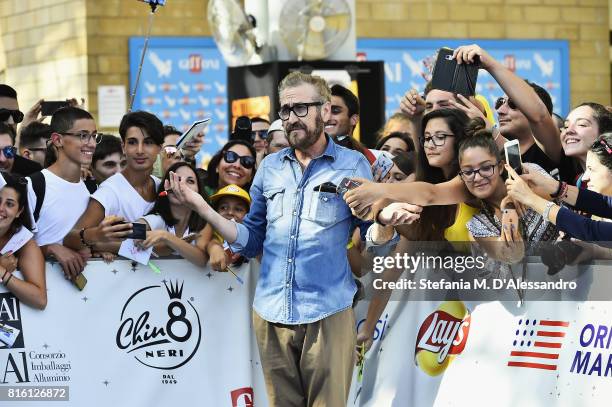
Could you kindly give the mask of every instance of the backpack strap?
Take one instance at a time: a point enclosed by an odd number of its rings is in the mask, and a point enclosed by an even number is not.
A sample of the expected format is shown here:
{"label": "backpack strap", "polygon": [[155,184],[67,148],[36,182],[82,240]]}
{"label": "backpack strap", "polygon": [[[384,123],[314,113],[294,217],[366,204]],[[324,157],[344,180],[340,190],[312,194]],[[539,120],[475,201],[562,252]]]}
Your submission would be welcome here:
{"label": "backpack strap", "polygon": [[43,204],[45,195],[46,187],[46,181],[43,173],[39,171],[33,174],[29,177],[32,184],[32,187],[36,196],[36,203],[35,208],[33,213],[34,219],[37,222],[39,218],[41,209]]}

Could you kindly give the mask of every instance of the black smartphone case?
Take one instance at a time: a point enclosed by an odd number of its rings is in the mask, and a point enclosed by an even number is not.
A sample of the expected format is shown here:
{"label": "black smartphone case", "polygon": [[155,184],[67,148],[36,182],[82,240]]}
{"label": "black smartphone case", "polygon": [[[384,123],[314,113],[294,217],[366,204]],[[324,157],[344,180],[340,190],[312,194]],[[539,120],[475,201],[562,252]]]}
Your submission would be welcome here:
{"label": "black smartphone case", "polygon": [[466,96],[474,96],[475,94],[479,65],[478,63],[470,64],[463,64],[459,65],[456,60],[452,58],[454,50],[447,48],[441,48],[438,53],[432,76],[432,88],[447,91]]}

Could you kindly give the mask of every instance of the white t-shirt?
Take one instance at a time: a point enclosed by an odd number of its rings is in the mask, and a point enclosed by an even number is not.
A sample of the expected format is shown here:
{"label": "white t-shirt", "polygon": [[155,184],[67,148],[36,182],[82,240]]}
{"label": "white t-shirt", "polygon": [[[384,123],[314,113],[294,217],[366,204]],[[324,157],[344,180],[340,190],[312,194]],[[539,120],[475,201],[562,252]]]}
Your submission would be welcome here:
{"label": "white t-shirt", "polygon": [[[77,183],[70,182],[63,179],[46,169],[42,169],[42,173],[45,179],[45,192],[39,218],[36,224],[35,237],[37,244],[41,246],[58,243],[61,244],[64,238],[77,222],[86,209],[90,198],[90,194],[82,180]],[[32,184],[28,177],[28,202],[31,214],[33,214],[37,202],[36,195],[32,187]]]}
{"label": "white t-shirt", "polygon": [[[135,221],[142,217],[150,211],[154,205],[154,202],[146,201],[133,187],[121,173],[117,173],[104,181],[94,193],[91,197],[97,201],[105,208],[105,216],[113,215],[122,216],[126,221],[130,222]],[[154,181],[156,191],[161,181],[156,176],[150,176]]]}

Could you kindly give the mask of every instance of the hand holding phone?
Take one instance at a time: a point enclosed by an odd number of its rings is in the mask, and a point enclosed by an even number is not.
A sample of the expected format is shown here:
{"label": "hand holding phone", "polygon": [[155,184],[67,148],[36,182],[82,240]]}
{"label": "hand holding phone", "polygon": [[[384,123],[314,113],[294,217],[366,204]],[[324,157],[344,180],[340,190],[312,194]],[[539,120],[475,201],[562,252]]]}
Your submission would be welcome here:
{"label": "hand holding phone", "polygon": [[346,192],[357,187],[361,185],[361,183],[357,181],[347,177],[346,177],[344,178],[343,178],[340,184],[337,188],[337,193],[341,196],[343,197]]}
{"label": "hand holding phone", "polygon": [[440,49],[434,67],[432,77],[432,88],[463,95],[467,97],[475,95],[476,84],[478,73],[479,63],[463,64],[458,64],[457,60],[453,58],[454,50],[446,47]]}
{"label": "hand holding phone", "polygon": [[70,105],[71,104],[67,101],[45,101],[41,102],[41,112],[42,116],[49,116],[53,115],[56,111],[64,107],[66,107]]}
{"label": "hand holding phone", "polygon": [[517,140],[510,140],[504,144],[504,148],[506,160],[507,164],[514,169],[514,170],[518,175],[522,175],[522,161],[521,157],[519,141]]}
{"label": "hand holding phone", "polygon": [[381,182],[386,176],[392,168],[394,164],[391,158],[383,151],[372,165],[372,173],[374,177],[375,182]]}

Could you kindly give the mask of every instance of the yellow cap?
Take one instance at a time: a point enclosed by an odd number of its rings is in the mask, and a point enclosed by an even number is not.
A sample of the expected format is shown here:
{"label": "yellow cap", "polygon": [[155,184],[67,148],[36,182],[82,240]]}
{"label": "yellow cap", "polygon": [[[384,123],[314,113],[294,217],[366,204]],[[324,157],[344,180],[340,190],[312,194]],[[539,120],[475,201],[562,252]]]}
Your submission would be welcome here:
{"label": "yellow cap", "polygon": [[210,201],[214,203],[219,199],[225,196],[232,196],[237,197],[246,201],[248,206],[250,207],[251,199],[249,194],[245,190],[238,186],[234,184],[230,184],[222,188],[210,197]]}

